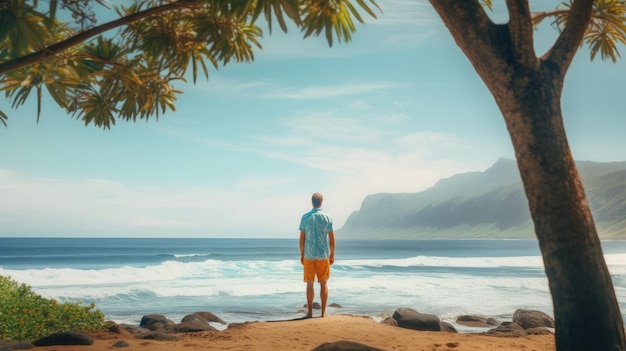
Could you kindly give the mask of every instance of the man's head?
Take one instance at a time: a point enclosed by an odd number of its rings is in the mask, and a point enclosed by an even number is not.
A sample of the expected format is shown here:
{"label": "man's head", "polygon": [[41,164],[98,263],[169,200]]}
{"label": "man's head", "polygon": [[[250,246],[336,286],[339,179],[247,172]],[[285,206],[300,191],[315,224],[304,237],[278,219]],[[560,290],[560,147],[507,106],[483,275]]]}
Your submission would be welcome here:
{"label": "man's head", "polygon": [[323,196],[319,193],[314,193],[312,196],[312,204],[314,208],[320,208],[322,204],[323,200]]}

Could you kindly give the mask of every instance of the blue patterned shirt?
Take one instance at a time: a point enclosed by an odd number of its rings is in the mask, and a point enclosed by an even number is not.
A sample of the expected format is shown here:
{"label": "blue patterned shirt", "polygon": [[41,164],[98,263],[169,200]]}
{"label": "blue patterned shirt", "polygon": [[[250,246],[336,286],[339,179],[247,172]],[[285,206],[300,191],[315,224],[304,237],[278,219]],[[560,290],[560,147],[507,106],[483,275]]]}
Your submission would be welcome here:
{"label": "blue patterned shirt", "polygon": [[314,208],[302,216],[300,224],[300,231],[305,231],[304,254],[304,258],[310,260],[321,260],[329,258],[330,254],[330,248],[328,240],[328,233],[333,231],[332,224],[332,218],[320,208]]}

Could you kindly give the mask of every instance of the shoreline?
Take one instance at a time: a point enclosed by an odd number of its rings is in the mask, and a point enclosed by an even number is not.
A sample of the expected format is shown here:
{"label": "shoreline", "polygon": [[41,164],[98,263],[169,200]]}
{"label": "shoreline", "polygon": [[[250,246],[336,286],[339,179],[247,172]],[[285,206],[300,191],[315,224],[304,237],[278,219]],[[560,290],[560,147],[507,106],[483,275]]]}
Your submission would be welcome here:
{"label": "shoreline", "polygon": [[[539,350],[544,351],[555,350],[554,334],[513,337],[502,337],[473,333],[455,333],[440,331],[420,331],[394,326],[376,321],[365,316],[335,314],[323,318],[319,317],[281,321],[234,323],[224,330],[181,333],[176,334],[178,340],[161,341],[136,338],[125,329],[103,330],[86,333],[94,339],[93,345],[63,346],[63,351],[104,351],[119,347],[122,340],[129,349],[151,351],[184,350],[192,351],[201,350],[229,350],[233,351],[256,350],[312,350],[322,344],[343,341],[355,342],[382,350],[462,350]],[[41,346],[37,350],[48,351],[59,350],[59,346]]]}

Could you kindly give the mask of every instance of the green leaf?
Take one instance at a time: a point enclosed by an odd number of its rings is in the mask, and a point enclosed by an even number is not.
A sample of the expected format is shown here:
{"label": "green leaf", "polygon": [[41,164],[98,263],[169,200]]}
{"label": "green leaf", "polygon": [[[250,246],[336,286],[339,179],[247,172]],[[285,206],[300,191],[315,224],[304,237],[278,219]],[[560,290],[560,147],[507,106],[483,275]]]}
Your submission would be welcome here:
{"label": "green leaf", "polygon": [[0,123],[1,123],[6,127],[7,127],[8,115],[4,113],[4,112],[0,110]]}

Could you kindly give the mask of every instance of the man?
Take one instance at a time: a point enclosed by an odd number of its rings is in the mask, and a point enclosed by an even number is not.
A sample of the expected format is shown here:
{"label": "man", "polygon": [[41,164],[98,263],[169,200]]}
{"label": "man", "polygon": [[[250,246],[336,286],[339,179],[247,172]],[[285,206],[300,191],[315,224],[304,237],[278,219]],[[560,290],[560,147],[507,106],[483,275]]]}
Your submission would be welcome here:
{"label": "man", "polygon": [[328,287],[327,282],[330,276],[330,267],[334,262],[335,241],[331,217],[321,209],[323,200],[323,196],[317,192],[312,195],[312,201],[313,209],[302,216],[300,224],[300,242],[301,262],[304,268],[304,280],[307,284],[306,293],[308,308],[307,318],[311,318],[314,298],[314,282],[316,275],[320,286],[321,308],[321,317],[326,317],[326,307],[328,299]]}

